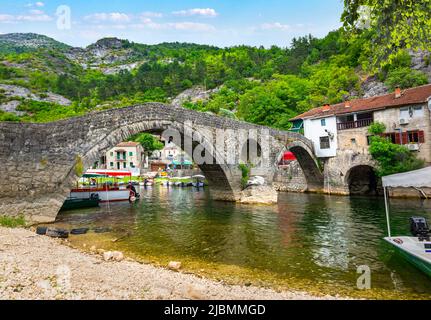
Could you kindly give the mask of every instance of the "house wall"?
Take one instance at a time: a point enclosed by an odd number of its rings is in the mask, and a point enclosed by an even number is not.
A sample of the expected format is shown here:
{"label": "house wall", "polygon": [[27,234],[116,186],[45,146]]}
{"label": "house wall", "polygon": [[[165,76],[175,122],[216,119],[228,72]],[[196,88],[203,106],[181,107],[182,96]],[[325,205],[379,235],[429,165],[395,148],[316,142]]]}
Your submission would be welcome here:
{"label": "house wall", "polygon": [[[109,150],[106,154],[106,165],[108,169],[112,169],[117,170],[117,162],[121,163],[120,164],[120,170],[128,170],[132,169],[130,163],[133,163],[136,169],[142,169],[143,165],[143,160],[142,153],[144,152],[143,147],[139,146],[137,147],[115,147]],[[117,161],[117,150],[126,150],[126,161]],[[128,155],[132,151],[133,156]],[[125,169],[123,163],[127,163]],[[112,162],[113,166],[110,166]]]}
{"label": "house wall", "polygon": [[[420,149],[418,153],[418,157],[425,160],[429,164],[431,164],[431,117],[430,110],[427,104],[423,104],[423,116],[420,117],[416,116],[411,117],[407,117],[409,123],[406,125],[400,125],[400,108],[395,108],[384,110],[374,112],[374,120],[377,122],[381,122],[385,124],[388,132],[395,132],[397,128],[401,128],[403,132],[415,130],[420,130],[424,131],[425,137],[425,143],[420,145]],[[403,118],[406,118],[404,115]]]}
{"label": "house wall", "polygon": [[369,154],[367,137],[368,135],[368,127],[360,128],[345,130],[338,131],[338,153],[348,151],[352,151],[356,153]]}
{"label": "house wall", "polygon": [[[316,153],[316,156],[322,158],[335,157],[337,154],[338,143],[337,138],[337,125],[336,118],[335,116],[319,119],[306,119],[304,122],[304,133],[305,137],[309,139],[313,142]],[[333,134],[333,140],[330,139],[330,149],[320,149],[320,137],[328,137],[328,133],[324,130],[327,130]],[[321,121],[323,119],[326,121],[326,126],[322,126]]]}

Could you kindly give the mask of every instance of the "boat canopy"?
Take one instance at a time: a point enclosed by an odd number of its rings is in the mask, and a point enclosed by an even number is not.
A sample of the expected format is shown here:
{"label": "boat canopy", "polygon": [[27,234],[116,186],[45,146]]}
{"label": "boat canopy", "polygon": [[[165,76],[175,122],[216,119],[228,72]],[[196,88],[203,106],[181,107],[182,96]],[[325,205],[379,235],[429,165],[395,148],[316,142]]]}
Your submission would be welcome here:
{"label": "boat canopy", "polygon": [[384,188],[391,187],[416,187],[418,188],[431,186],[431,166],[426,168],[414,171],[398,174],[387,176],[382,178],[383,186]]}
{"label": "boat canopy", "polygon": [[88,178],[86,179],[93,178],[97,178],[108,177],[107,175],[101,174],[91,173],[87,173],[83,175],[82,178]]}
{"label": "boat canopy", "polygon": [[105,175],[109,177],[131,177],[132,175],[133,174],[129,171],[110,170],[107,170],[101,169],[99,170],[89,170],[85,173],[88,174],[94,174]]}

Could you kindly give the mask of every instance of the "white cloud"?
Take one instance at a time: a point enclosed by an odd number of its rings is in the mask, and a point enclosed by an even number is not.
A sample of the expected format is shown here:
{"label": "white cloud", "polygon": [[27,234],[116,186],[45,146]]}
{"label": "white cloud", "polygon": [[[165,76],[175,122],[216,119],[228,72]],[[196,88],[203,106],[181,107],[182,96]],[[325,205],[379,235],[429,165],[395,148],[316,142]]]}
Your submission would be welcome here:
{"label": "white cloud", "polygon": [[15,23],[24,21],[25,22],[46,22],[51,21],[54,19],[52,17],[39,10],[31,10],[29,15],[18,15],[0,14],[0,23]]}
{"label": "white cloud", "polygon": [[32,10],[30,10],[30,13],[34,15],[39,15],[44,14],[44,11],[36,9]]}
{"label": "white cloud", "polygon": [[272,23],[265,23],[261,25],[261,29],[264,30],[272,30],[287,31],[291,31],[292,29],[290,25],[279,23],[281,22],[276,22]]}
{"label": "white cloud", "polygon": [[18,21],[37,22],[45,22],[52,21],[53,19],[53,18],[45,14],[34,14],[32,15],[20,15],[15,17],[17,22]]}
{"label": "white cloud", "polygon": [[4,23],[8,23],[16,21],[15,20],[15,16],[7,14],[0,14],[0,22]]}
{"label": "white cloud", "polygon": [[142,17],[140,18],[162,18],[163,16],[163,14],[158,12],[152,12],[148,11],[146,12],[142,12],[140,16]]}
{"label": "white cloud", "polygon": [[39,7],[44,7],[45,4],[42,2],[38,2],[34,3],[29,3],[24,6],[27,7],[36,7],[34,6]]}
{"label": "white cloud", "polygon": [[123,13],[115,12],[111,12],[113,13],[96,13],[83,17],[87,21],[96,23],[101,22],[125,23],[129,22],[133,19],[130,15]]}
{"label": "white cloud", "polygon": [[182,10],[173,12],[172,14],[178,16],[199,16],[210,17],[214,17],[218,16],[218,14],[215,9],[207,8],[193,8],[195,9]]}

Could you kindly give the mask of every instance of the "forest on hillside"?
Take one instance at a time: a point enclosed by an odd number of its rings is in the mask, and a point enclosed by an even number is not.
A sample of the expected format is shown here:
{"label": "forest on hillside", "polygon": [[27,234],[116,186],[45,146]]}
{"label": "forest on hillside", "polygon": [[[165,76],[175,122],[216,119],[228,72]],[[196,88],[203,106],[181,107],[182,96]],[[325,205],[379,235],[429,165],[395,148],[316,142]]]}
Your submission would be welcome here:
{"label": "forest on hillside", "polygon": [[[179,43],[166,43],[150,46],[117,39],[103,39],[88,48],[109,51],[111,56],[117,57],[108,62],[98,62],[97,67],[87,67],[95,61],[88,59],[84,65],[70,47],[52,40],[52,44],[29,48],[25,48],[0,42],[0,83],[25,87],[42,97],[48,92],[59,94],[73,101],[70,106],[18,97],[11,97],[20,101],[18,111],[22,114],[0,111],[0,121],[26,121],[45,122],[84,114],[88,112],[149,102],[168,102],[185,90],[201,85],[207,90],[214,89],[209,99],[198,101],[184,101],[183,107],[282,129],[289,129],[291,125],[288,120],[298,114],[326,103],[335,103],[364,96],[362,83],[371,77],[391,90],[398,86],[406,88],[428,83],[428,76],[421,71],[412,69],[412,51],[429,49],[422,39],[417,39],[417,43],[382,37],[381,24],[391,24],[391,21],[375,19],[376,24],[364,29],[355,28],[358,18],[351,13],[358,9],[350,8],[347,3],[355,2],[359,5],[362,1],[346,1],[346,12],[342,15],[346,25],[321,39],[309,35],[294,39],[288,49],[274,46],[270,48],[241,46],[227,48]],[[102,72],[104,67],[136,63],[136,67],[131,70],[121,70],[113,75]],[[11,100],[0,87],[0,104]],[[400,13],[395,11],[388,13],[394,19],[405,10]],[[425,62],[428,66],[431,62],[428,53]],[[374,1],[376,8],[379,1]],[[405,38],[409,36],[405,30]]]}

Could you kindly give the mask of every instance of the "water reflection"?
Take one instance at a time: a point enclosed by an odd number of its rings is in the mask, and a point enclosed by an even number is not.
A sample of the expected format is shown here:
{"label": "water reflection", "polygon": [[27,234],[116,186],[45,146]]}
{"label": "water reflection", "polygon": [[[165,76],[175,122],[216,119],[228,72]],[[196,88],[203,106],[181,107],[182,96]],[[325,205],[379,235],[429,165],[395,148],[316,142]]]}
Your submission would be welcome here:
{"label": "water reflection", "polygon": [[[381,240],[385,235],[386,228],[383,201],[378,198],[353,198],[306,194],[280,194],[278,206],[252,206],[212,201],[207,191],[200,191],[193,189],[171,189],[155,187],[141,190],[141,202],[134,204],[114,204],[97,209],[85,210],[61,214],[57,223],[71,227],[90,226],[111,226],[119,234],[129,231],[130,237],[125,240],[124,246],[137,253],[191,258],[269,272],[283,277],[292,276],[327,283],[334,283],[348,287],[353,287],[357,280],[356,268],[361,265],[369,265],[372,271],[373,288],[382,288],[407,292],[431,293],[431,281],[414,268],[393,253],[390,247]],[[394,234],[408,234],[408,218],[412,215],[423,215],[431,219],[431,203],[412,200],[393,200],[391,204],[393,230]]]}

